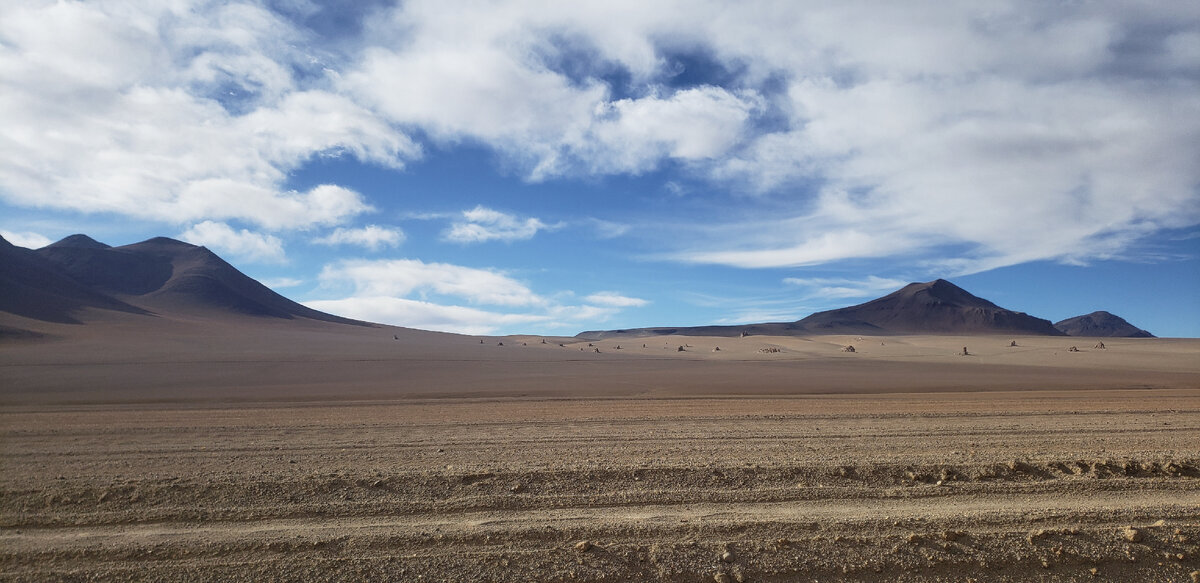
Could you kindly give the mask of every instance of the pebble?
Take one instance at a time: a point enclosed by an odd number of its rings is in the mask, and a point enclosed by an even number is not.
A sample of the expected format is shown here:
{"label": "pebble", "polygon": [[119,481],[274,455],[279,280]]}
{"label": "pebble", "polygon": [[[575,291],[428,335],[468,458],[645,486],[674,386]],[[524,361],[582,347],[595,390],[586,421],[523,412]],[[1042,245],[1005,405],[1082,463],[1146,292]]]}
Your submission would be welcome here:
{"label": "pebble", "polygon": [[583,540],[575,544],[575,549],[581,552],[586,552],[590,551],[593,547],[593,543],[587,540]]}
{"label": "pebble", "polygon": [[1142,533],[1139,529],[1132,526],[1126,526],[1122,532],[1123,538],[1129,542],[1136,543],[1141,542],[1144,537]]}
{"label": "pebble", "polygon": [[716,583],[733,583],[733,580],[731,576],[725,573],[716,573],[713,578]]}
{"label": "pebble", "polygon": [[726,550],[720,557],[723,562],[730,563],[734,562],[736,559],[736,555],[731,551]]}

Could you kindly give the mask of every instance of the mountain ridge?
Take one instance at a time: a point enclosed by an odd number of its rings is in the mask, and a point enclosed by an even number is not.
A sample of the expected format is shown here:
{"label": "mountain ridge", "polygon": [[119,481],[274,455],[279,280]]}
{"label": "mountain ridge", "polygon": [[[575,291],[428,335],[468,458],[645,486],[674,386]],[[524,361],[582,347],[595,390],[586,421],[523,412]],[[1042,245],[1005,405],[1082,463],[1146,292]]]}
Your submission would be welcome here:
{"label": "mountain ridge", "polygon": [[36,250],[20,248],[5,240],[0,246],[4,268],[0,275],[0,311],[40,321],[74,324],[84,323],[80,316],[90,309],[117,311],[147,316],[182,315],[216,318],[235,316],[267,317],[283,319],[297,318],[360,326],[375,325],[317,311],[286,298],[246,275],[206,248],[164,237],[158,237],[114,248],[78,233]]}
{"label": "mountain ridge", "polygon": [[877,335],[944,334],[967,335],[996,334],[1060,336],[1069,335],[1047,320],[1001,307],[991,301],[978,297],[943,278],[931,281],[911,283],[887,295],[853,306],[818,312],[793,322],[774,322],[739,325],[652,327],[617,330],[596,330],[581,332],[577,337],[594,339],[672,335],[734,337],[744,335],[800,336],[809,335]]}

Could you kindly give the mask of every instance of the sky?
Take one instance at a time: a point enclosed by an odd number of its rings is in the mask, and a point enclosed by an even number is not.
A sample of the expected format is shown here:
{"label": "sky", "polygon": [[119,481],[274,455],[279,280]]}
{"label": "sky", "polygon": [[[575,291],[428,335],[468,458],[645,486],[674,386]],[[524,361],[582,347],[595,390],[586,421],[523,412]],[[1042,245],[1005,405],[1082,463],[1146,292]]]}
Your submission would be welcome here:
{"label": "sky", "polygon": [[376,322],[459,333],[572,335],[591,329],[787,321],[880,296],[911,282],[945,278],[1004,307],[1055,321],[1103,308],[1161,336],[1200,337],[1200,4],[1192,0],[1089,2],[1001,1],[946,2],[470,1],[284,0],[245,2],[174,0],[29,1],[0,3],[0,236],[32,249],[77,232],[119,246],[162,235],[205,246],[283,295],[324,311]]}

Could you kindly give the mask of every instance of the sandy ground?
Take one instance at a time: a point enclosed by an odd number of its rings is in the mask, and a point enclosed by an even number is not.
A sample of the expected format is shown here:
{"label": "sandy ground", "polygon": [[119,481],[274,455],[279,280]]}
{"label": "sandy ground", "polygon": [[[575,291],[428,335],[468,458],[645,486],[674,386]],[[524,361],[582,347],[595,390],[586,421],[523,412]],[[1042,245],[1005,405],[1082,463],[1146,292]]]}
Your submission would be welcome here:
{"label": "sandy ground", "polygon": [[175,320],[135,325],[42,328],[60,339],[0,344],[0,581],[300,581],[1026,581],[1035,580],[1192,581],[1200,570],[1200,340],[1105,340],[1105,350],[1084,339],[975,337],[652,338],[622,343],[534,337],[485,338],[265,321],[256,325]]}

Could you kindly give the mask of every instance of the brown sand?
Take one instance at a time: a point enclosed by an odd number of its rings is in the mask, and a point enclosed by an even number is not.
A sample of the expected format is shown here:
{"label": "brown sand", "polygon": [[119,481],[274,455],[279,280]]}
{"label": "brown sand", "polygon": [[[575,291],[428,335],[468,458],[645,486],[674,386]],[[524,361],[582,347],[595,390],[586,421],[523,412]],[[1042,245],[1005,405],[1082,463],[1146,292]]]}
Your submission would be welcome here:
{"label": "brown sand", "polygon": [[104,326],[39,325],[54,340],[0,344],[0,580],[305,581],[955,581],[1100,580],[1187,581],[1200,567],[1200,340],[1106,339],[1103,352],[1090,339],[1047,337],[978,337],[647,338],[597,342],[535,337],[486,338],[297,322],[161,320],[151,326],[120,317]]}

